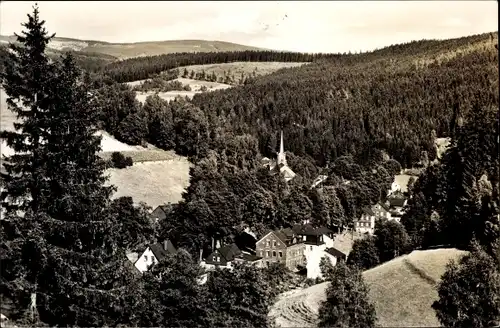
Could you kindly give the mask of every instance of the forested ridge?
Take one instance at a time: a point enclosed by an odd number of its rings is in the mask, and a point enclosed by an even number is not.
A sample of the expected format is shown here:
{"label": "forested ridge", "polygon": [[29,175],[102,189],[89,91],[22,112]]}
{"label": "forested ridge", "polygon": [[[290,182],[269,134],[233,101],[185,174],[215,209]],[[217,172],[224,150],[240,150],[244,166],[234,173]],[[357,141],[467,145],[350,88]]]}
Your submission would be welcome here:
{"label": "forested ridge", "polygon": [[[473,52],[458,55],[447,61],[431,63],[427,66],[418,68],[413,63],[435,48],[443,49],[439,42],[429,41],[392,47],[370,54],[340,56],[298,68],[282,70],[270,75],[259,78],[247,85],[229,90],[200,94],[193,97],[193,103],[198,106],[209,116],[216,116],[238,134],[248,133],[258,138],[261,153],[269,156],[275,151],[277,131],[281,129],[285,131],[287,150],[299,155],[306,154],[313,157],[321,167],[338,156],[349,154],[362,156],[370,148],[384,149],[405,167],[410,167],[420,160],[422,151],[426,151],[431,161],[435,156],[432,130],[437,137],[452,137],[457,118],[466,114],[474,103],[480,107],[494,106],[498,105],[498,53],[492,42]],[[490,36],[486,35],[464,38],[462,43],[489,40]],[[392,50],[397,56],[388,55]]]}
{"label": "forested ridge", "polygon": [[127,82],[145,79],[167,70],[184,66],[236,62],[241,61],[264,62],[309,62],[323,58],[327,58],[339,55],[327,54],[313,54],[290,52],[266,51],[236,51],[234,52],[202,53],[184,53],[168,54],[156,56],[141,57],[133,58],[108,64],[104,69],[102,73],[108,76],[117,82]]}

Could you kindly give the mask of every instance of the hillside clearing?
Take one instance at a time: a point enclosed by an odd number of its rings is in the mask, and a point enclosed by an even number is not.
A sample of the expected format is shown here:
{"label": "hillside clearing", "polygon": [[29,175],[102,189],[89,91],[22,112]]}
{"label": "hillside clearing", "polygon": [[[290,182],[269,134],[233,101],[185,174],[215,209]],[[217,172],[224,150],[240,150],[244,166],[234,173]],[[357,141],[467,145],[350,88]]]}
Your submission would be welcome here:
{"label": "hillside clearing", "polygon": [[134,163],[133,167],[128,167],[124,169],[109,169],[105,172],[109,174],[108,184],[116,185],[117,190],[113,197],[114,198],[125,196],[129,196],[133,197],[135,203],[144,202],[153,208],[168,202],[176,203],[182,199],[182,194],[189,185],[189,169],[191,165],[185,157],[177,156],[169,160],[142,162],[144,163]]}
{"label": "hillside clearing", "polygon": [[[163,99],[167,101],[174,100],[177,96],[192,98],[195,94],[204,92],[200,90],[203,86],[207,88],[207,92],[217,90],[226,89],[231,87],[230,85],[216,82],[201,81],[192,79],[182,78],[178,78],[172,81],[179,81],[184,85],[188,85],[191,87],[191,91],[178,91],[158,92],[157,94]],[[156,92],[149,91],[151,92],[136,92],[136,99],[142,103],[144,103],[146,98],[151,95],[154,95]],[[139,81],[135,81],[126,83],[132,86],[137,85],[143,82],[144,80]]]}
{"label": "hillside clearing", "polygon": [[[369,298],[374,302],[378,318],[377,326],[386,327],[438,327],[439,323],[431,306],[438,296],[435,286],[444,272],[447,264],[451,259],[457,260],[465,252],[454,249],[438,249],[434,250],[415,251],[408,255],[402,256],[372,269],[368,270],[363,273],[365,281],[369,287]],[[269,316],[274,319],[277,325],[283,327],[315,327],[320,304],[326,297],[326,290],[329,284],[325,282],[308,288],[281,295],[270,311]]]}
{"label": "hillside clearing", "polygon": [[273,73],[280,69],[298,67],[308,63],[302,62],[234,62],[230,63],[215,64],[199,65],[193,65],[181,67],[178,68],[181,75],[186,70],[189,72],[194,71],[194,73],[200,73],[203,71],[207,74],[214,74],[218,77],[223,76],[227,73],[233,75],[238,80],[242,74],[246,76],[260,76]]}

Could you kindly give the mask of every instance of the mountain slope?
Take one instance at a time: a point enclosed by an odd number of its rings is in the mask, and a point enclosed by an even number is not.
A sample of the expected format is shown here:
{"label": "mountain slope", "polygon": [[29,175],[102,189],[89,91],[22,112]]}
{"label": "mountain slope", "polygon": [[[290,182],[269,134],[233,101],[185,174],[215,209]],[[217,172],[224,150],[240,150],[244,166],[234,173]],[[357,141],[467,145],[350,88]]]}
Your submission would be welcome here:
{"label": "mountain slope", "polygon": [[260,152],[266,157],[273,156],[280,128],[284,130],[287,150],[299,156],[310,155],[320,167],[343,155],[354,155],[359,163],[367,163],[374,149],[383,150],[407,169],[417,164],[425,150],[431,162],[436,156],[435,138],[452,137],[459,118],[465,118],[472,108],[498,107],[498,51],[495,47],[498,41],[498,33],[439,41],[422,41],[389,47],[370,53],[333,56],[329,58],[321,58],[310,64],[279,71],[256,79],[243,87],[193,96],[193,102],[210,116],[217,115],[220,121],[242,134],[247,133],[259,139]]}
{"label": "mountain slope", "polygon": [[[408,255],[402,256],[364,272],[363,276],[369,288],[369,297],[375,306],[377,314],[377,326],[384,327],[438,327],[439,323],[431,306],[438,296],[435,286],[444,272],[447,264],[451,259],[457,260],[465,252],[454,249],[434,249],[436,250],[415,251]],[[318,310],[321,302],[326,298],[326,291],[330,283],[326,282],[301,290],[283,294],[273,306],[269,314],[275,320],[277,324],[283,327],[314,327],[317,319]]]}
{"label": "mountain slope", "polygon": [[[194,40],[181,40],[157,41],[130,43],[112,43],[100,41],[82,40],[60,37],[56,37],[49,43],[48,48],[56,50],[71,50],[86,53],[96,53],[115,57],[121,59],[143,56],[151,56],[163,54],[187,52],[221,52],[234,51],[257,50],[263,50],[263,49],[255,47],[220,41]],[[5,43],[15,41],[14,36],[0,36],[0,42]]]}

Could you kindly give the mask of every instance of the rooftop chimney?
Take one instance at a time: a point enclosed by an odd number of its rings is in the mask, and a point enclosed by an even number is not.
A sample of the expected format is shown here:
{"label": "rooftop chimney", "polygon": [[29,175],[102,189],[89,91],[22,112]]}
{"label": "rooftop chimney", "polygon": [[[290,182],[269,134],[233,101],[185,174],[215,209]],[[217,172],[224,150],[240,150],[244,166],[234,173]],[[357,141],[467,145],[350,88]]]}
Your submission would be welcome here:
{"label": "rooftop chimney", "polygon": [[168,239],[165,239],[163,243],[163,246],[164,250],[167,250],[168,246]]}

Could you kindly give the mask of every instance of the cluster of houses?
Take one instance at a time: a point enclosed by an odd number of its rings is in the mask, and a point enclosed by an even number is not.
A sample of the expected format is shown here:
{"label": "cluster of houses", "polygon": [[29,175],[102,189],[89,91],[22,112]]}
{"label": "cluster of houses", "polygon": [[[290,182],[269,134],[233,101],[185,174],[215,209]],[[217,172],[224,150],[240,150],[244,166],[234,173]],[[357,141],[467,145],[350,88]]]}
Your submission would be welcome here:
{"label": "cluster of houses", "polygon": [[[316,228],[307,222],[291,227],[267,232],[257,240],[252,234],[244,231],[237,237],[238,241],[227,245],[221,245],[219,241],[212,241],[212,252],[205,259],[200,252],[199,265],[204,269],[205,273],[198,282],[204,283],[209,272],[217,268],[226,269],[232,269],[236,263],[244,263],[258,267],[264,267],[274,263],[281,263],[292,272],[301,273],[312,279],[321,277],[320,262],[324,256],[334,265],[339,261],[346,260],[347,255],[333,246],[335,236],[331,230],[325,227]],[[170,241],[166,241],[148,245],[142,254],[129,253],[127,257],[139,272],[145,272],[169,254],[174,254],[178,251]]]}
{"label": "cluster of houses", "polygon": [[[339,261],[347,260],[347,254],[334,247],[335,233],[326,227],[314,227],[307,221],[289,228],[269,231],[258,238],[252,232],[247,229],[234,238],[235,242],[227,245],[221,245],[220,241],[212,240],[212,253],[204,258],[200,251],[199,265],[206,271],[199,281],[200,285],[205,282],[210,271],[217,268],[232,269],[236,263],[244,263],[260,267],[268,266],[273,263],[281,263],[292,272],[303,273],[310,279],[321,278],[320,262],[322,258],[328,258],[333,266]],[[380,202],[369,208],[364,208],[361,217],[355,221],[354,231],[363,234],[373,234],[376,220],[382,218],[399,222],[407,201],[401,187],[394,181],[388,194],[386,202]],[[169,254],[174,254],[178,251],[169,240],[159,243],[148,245],[142,254],[127,254],[128,258],[139,272],[144,272]],[[284,150],[283,135],[281,131],[280,149],[276,160],[263,159],[263,164],[270,169],[282,175],[287,182],[295,177],[295,173],[288,167]],[[154,221],[160,221],[166,218],[173,205],[159,205],[151,214]],[[320,175],[313,183],[312,188],[317,187],[327,179],[327,175]]]}
{"label": "cluster of houses", "polygon": [[376,220],[381,219],[385,219],[389,221],[395,220],[393,221],[399,222],[404,212],[404,208],[407,203],[407,198],[401,190],[401,187],[395,183],[393,183],[391,190],[385,202],[379,202],[373,206],[364,208],[361,216],[355,223],[355,231],[360,233],[373,235],[374,233]]}

